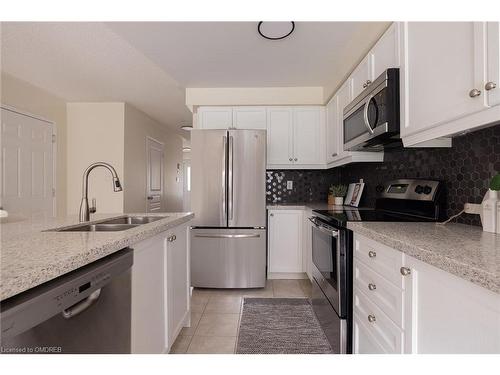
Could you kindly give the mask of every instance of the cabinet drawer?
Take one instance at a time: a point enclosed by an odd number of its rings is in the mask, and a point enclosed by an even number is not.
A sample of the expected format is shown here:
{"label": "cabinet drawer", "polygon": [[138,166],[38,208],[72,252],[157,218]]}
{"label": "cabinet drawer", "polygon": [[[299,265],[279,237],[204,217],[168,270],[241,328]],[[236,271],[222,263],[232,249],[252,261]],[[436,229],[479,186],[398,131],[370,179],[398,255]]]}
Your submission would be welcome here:
{"label": "cabinet drawer", "polygon": [[403,263],[403,253],[390,248],[358,234],[355,234],[354,239],[354,256],[365,263],[369,268],[384,276],[388,280],[400,288],[403,288],[403,281],[400,273],[400,269]]}
{"label": "cabinet drawer", "polygon": [[[354,288],[354,319],[358,325],[361,325],[364,329],[369,334],[379,347],[383,348],[385,353],[396,354],[402,353],[403,345],[403,331],[379,308],[372,302],[366,296],[359,288]],[[362,347],[365,343],[355,342],[355,348]],[[374,321],[369,321],[369,317],[374,318]],[[353,338],[356,340],[356,336]]]}
{"label": "cabinet drawer", "polygon": [[402,327],[403,317],[403,291],[388,281],[382,276],[367,267],[364,263],[357,259],[354,262],[354,286],[365,292],[369,300],[374,303],[395,323],[400,327]]}

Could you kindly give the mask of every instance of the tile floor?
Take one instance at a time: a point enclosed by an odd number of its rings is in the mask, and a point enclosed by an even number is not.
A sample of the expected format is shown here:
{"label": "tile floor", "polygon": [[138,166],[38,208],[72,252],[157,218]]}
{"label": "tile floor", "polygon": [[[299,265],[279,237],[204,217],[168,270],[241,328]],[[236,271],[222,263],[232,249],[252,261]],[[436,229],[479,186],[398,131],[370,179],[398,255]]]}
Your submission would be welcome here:
{"label": "tile floor", "polygon": [[169,353],[178,354],[231,354],[235,352],[243,299],[245,297],[278,298],[309,298],[311,294],[311,284],[309,280],[268,280],[264,289],[242,289],[230,290],[208,289],[194,289],[191,301],[191,327],[183,328]]}

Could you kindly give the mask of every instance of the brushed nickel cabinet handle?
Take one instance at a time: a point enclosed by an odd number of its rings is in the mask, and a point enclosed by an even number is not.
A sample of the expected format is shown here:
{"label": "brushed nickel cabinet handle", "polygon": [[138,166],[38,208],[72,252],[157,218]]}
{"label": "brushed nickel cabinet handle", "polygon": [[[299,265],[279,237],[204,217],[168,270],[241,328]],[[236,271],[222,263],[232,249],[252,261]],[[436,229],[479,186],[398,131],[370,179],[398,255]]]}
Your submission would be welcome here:
{"label": "brushed nickel cabinet handle", "polygon": [[368,314],[368,320],[371,324],[372,323],[376,321],[376,317],[374,315],[370,314],[369,316]]}
{"label": "brushed nickel cabinet handle", "polygon": [[411,273],[411,269],[407,267],[401,267],[400,269],[400,273],[404,276],[410,275]]}
{"label": "brushed nickel cabinet handle", "polygon": [[477,97],[481,95],[481,91],[477,89],[473,88],[475,89],[473,89],[469,92],[469,96],[472,98]]}
{"label": "brushed nickel cabinet handle", "polygon": [[489,91],[496,88],[496,83],[491,81],[485,84],[485,90]]}
{"label": "brushed nickel cabinet handle", "polygon": [[376,252],[371,250],[368,252],[368,256],[371,258],[375,258],[376,256]]}
{"label": "brushed nickel cabinet handle", "polygon": [[370,283],[368,285],[368,289],[371,290],[371,291],[376,290],[376,284]]}

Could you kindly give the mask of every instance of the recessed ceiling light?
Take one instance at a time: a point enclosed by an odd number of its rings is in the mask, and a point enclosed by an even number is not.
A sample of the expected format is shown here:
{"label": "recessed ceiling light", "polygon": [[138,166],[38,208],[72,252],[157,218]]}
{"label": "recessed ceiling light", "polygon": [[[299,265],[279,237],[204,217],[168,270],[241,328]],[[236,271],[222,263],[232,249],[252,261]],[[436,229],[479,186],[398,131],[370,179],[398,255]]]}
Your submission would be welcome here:
{"label": "recessed ceiling light", "polygon": [[183,147],[182,150],[184,152],[190,152],[191,150],[191,148],[189,147]]}
{"label": "recessed ceiling light", "polygon": [[292,34],[295,28],[295,22],[291,21],[292,22],[266,22],[260,21],[257,28],[260,35],[266,39],[271,40],[280,40],[285,38]]}
{"label": "recessed ceiling light", "polygon": [[184,125],[186,126],[181,126],[181,129],[186,131],[190,131],[194,128],[193,127],[189,125]]}

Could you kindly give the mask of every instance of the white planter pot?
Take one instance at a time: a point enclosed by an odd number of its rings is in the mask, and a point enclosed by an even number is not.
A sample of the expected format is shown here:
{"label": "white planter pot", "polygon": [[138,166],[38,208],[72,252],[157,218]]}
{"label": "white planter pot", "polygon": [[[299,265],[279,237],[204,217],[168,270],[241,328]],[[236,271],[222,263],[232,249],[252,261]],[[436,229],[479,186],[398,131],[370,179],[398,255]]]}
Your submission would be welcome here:
{"label": "white planter pot", "polygon": [[344,198],[342,197],[335,197],[334,202],[335,205],[343,205]]}
{"label": "white planter pot", "polygon": [[498,195],[498,191],[494,191],[490,189],[487,192],[483,200],[482,204],[481,223],[482,221],[483,231],[494,233],[496,233],[497,227],[497,209]]}

